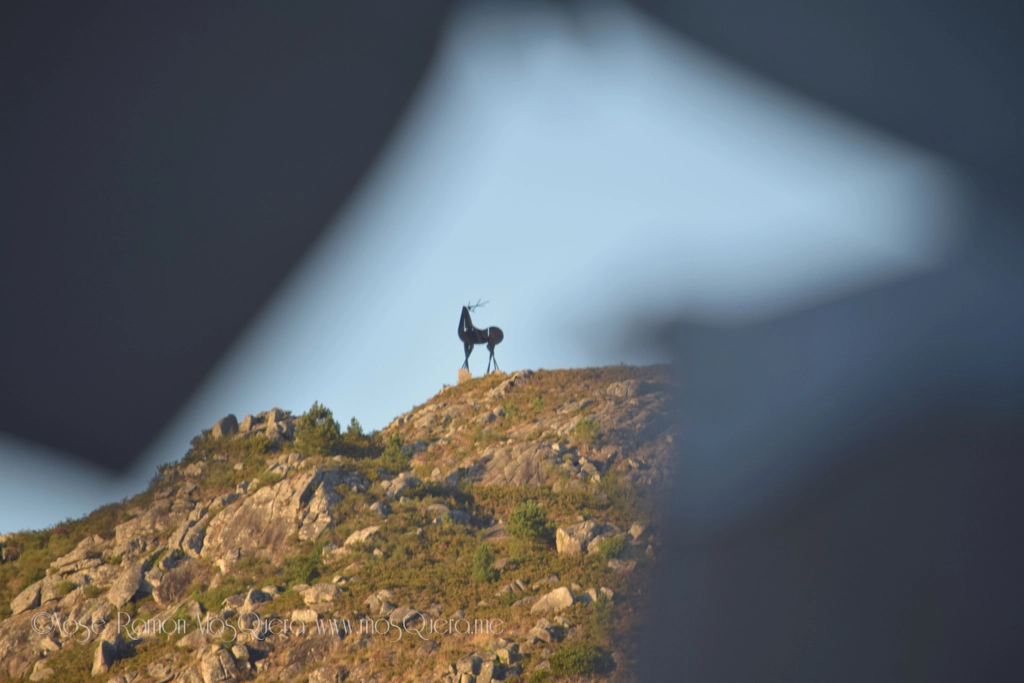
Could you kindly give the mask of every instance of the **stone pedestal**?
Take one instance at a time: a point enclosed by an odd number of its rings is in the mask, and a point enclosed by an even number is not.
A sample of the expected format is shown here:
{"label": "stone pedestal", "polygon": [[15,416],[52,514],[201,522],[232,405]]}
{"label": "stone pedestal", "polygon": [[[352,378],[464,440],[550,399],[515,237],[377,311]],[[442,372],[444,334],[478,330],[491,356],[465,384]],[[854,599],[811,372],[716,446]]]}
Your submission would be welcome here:
{"label": "stone pedestal", "polygon": [[458,384],[461,384],[466,381],[472,379],[472,375],[470,371],[466,369],[460,369],[458,372]]}

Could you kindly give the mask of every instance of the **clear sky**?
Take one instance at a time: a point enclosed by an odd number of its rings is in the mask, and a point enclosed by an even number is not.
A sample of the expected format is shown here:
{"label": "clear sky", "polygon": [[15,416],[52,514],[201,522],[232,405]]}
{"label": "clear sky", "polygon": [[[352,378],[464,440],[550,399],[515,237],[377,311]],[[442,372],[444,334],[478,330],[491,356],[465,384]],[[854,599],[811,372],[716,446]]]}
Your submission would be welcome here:
{"label": "clear sky", "polygon": [[[378,428],[454,381],[464,355],[456,333],[461,304],[482,299],[490,301],[473,316],[477,326],[501,325],[506,337],[495,353],[503,370],[661,361],[657,348],[644,341],[653,321],[674,315],[735,320],[768,315],[930,265],[949,243],[958,193],[956,176],[940,161],[820,109],[734,68],[618,5],[608,4],[572,18],[553,9],[467,10],[451,24],[437,63],[402,127],[352,202],[337,216],[319,244],[146,455],[137,470],[122,478],[70,464],[27,444],[0,440],[0,532],[44,526],[142,490],[160,463],[181,458],[191,437],[228,412],[240,417],[276,406],[300,412],[319,399],[344,423],[355,415],[367,429]],[[487,353],[480,347],[469,361],[475,374],[484,371]]]}

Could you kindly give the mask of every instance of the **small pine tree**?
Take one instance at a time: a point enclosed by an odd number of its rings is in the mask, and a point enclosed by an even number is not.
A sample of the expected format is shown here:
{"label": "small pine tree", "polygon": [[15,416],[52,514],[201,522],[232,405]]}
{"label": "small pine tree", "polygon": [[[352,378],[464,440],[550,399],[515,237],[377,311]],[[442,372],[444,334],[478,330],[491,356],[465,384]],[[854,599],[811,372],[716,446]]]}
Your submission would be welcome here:
{"label": "small pine tree", "polygon": [[380,457],[380,466],[384,469],[392,474],[398,474],[411,468],[411,460],[402,452],[403,441],[400,435],[392,434],[386,438],[384,449]]}
{"label": "small pine tree", "polygon": [[472,576],[473,581],[477,583],[484,583],[492,581],[496,579],[498,575],[497,571],[494,567],[494,556],[493,551],[488,543],[485,542],[480,544],[475,552],[473,561]]}
{"label": "small pine tree", "polygon": [[341,445],[341,435],[340,428],[331,411],[320,403],[314,402],[310,409],[297,420],[295,431],[295,446],[300,453],[306,456],[321,456],[333,455],[339,452]]}
{"label": "small pine tree", "polygon": [[554,525],[548,519],[545,511],[534,500],[529,500],[516,507],[510,516],[507,526],[508,533],[514,537],[532,541],[550,541],[554,532]]}

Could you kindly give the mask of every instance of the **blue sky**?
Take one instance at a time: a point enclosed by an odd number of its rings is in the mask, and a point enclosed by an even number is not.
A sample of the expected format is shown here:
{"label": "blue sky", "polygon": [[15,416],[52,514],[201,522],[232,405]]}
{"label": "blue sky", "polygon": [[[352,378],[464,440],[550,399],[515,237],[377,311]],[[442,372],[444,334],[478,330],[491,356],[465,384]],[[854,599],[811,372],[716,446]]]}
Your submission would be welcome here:
{"label": "blue sky", "polygon": [[[367,428],[378,428],[454,381],[463,356],[456,332],[461,304],[482,299],[491,302],[474,315],[476,326],[501,325],[506,335],[496,355],[504,370],[662,361],[657,349],[644,341],[651,321],[679,314],[702,319],[739,320],[767,316],[934,264],[949,246],[959,193],[957,176],[941,161],[830,113],[738,70],[618,5],[608,3],[571,18],[553,9],[469,9],[452,22],[431,75],[403,125],[351,203],[336,217],[309,259],[297,270],[133,471],[120,479],[66,462],[28,444],[0,440],[0,532],[44,526],[142,490],[158,464],[182,457],[191,437],[229,411],[240,417],[276,406],[301,412],[318,399],[344,424],[353,415]],[[470,359],[473,372],[483,372],[487,352],[479,348]]]}

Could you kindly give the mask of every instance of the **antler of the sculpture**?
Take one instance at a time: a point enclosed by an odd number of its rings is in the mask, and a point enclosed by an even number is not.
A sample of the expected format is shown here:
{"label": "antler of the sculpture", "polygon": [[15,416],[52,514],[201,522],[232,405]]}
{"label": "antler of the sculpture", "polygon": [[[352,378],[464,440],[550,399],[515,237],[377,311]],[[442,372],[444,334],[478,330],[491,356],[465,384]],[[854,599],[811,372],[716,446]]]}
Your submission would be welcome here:
{"label": "antler of the sculpture", "polygon": [[481,302],[478,298],[477,304],[471,304],[467,305],[467,309],[472,312],[478,308],[486,305],[490,301],[485,301]]}

